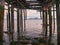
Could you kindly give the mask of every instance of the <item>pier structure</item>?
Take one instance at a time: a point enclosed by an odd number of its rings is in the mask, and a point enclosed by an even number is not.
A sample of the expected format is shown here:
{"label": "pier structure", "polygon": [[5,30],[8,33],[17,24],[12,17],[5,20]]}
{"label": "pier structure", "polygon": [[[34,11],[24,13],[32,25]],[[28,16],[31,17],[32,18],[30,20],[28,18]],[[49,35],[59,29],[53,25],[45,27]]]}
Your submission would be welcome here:
{"label": "pier structure", "polygon": [[[59,11],[60,13],[60,7],[59,3],[60,5],[60,0],[0,0],[0,45],[3,45],[4,41],[3,38],[3,34],[6,33],[8,34],[10,43],[9,45],[19,45],[23,45],[23,43],[26,44],[31,42],[28,42],[32,40],[27,41],[29,40],[25,39],[25,35],[23,33],[25,32],[26,34],[26,22],[25,24],[27,17],[27,9],[36,10],[40,12],[40,16],[42,19],[42,38],[46,39],[47,40],[47,44],[50,45],[51,45],[52,41],[52,36],[53,36],[56,29],[57,27],[57,45],[59,45],[60,43],[60,18],[59,13],[60,15]],[[17,41],[14,41],[14,30],[15,32],[14,27],[14,11],[18,12],[17,13]],[[4,10],[7,10],[8,11],[7,16],[7,32],[5,32],[3,31],[4,23]],[[9,9],[5,9],[5,4],[8,8]],[[16,7],[16,11],[15,9]],[[42,11],[42,15],[41,13]],[[17,43],[19,44],[16,44]],[[21,43],[22,43],[22,44],[21,44]]]}

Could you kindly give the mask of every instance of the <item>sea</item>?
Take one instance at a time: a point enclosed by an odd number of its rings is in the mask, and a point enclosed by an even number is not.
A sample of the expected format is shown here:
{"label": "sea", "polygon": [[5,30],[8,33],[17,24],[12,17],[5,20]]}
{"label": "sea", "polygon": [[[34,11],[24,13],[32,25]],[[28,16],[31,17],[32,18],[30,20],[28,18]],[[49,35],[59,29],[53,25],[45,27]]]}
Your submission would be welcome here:
{"label": "sea", "polygon": [[[42,28],[43,30],[42,23],[42,19],[29,19],[25,20],[25,32],[23,32],[24,35],[31,38],[37,37],[41,37],[41,35],[43,31]],[[14,19],[14,35],[13,36],[15,41],[17,41],[17,19]],[[4,33],[3,36],[4,41],[4,45],[9,45],[10,43],[9,39],[9,35],[6,33]],[[52,37],[52,42],[56,45],[57,45],[57,33],[56,29],[57,29],[55,25],[56,30],[55,28],[55,32],[53,36]],[[7,19],[4,19],[4,30],[2,31],[7,31]]]}

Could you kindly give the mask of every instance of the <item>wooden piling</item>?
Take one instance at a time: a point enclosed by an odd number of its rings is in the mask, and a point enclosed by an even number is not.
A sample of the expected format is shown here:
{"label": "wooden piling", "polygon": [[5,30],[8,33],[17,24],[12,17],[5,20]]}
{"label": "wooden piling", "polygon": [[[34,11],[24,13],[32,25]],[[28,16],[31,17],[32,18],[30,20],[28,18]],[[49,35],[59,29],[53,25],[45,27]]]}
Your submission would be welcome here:
{"label": "wooden piling", "polygon": [[3,30],[4,18],[4,6],[5,0],[0,0],[0,45],[3,45]]}
{"label": "wooden piling", "polygon": [[18,40],[20,40],[20,30],[19,23],[20,23],[19,16],[19,12],[20,14],[19,10],[19,6],[17,6],[17,30],[18,36]]}
{"label": "wooden piling", "polygon": [[12,40],[13,42],[13,38],[14,30],[14,9],[13,0],[11,3],[11,35],[12,37],[11,36]]}
{"label": "wooden piling", "polygon": [[51,45],[52,33],[52,16],[51,11],[51,7],[48,8],[49,20],[49,34],[48,45]]}
{"label": "wooden piling", "polygon": [[55,0],[56,4],[56,10],[57,22],[57,45],[60,45],[60,4],[59,0]]}

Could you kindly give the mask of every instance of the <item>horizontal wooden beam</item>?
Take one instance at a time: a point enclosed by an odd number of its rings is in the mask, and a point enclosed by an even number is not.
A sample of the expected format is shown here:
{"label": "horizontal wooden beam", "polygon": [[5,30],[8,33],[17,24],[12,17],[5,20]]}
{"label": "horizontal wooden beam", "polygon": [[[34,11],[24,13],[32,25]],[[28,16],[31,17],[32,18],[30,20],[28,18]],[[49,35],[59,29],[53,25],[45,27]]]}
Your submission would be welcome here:
{"label": "horizontal wooden beam", "polygon": [[42,6],[42,4],[27,4],[27,6]]}

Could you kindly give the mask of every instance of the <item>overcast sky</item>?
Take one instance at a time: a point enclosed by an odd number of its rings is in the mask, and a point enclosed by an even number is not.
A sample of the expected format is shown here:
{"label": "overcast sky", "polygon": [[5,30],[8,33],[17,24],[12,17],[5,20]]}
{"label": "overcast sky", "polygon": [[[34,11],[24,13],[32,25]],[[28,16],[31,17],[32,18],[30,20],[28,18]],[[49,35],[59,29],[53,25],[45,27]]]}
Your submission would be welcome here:
{"label": "overcast sky", "polygon": [[27,13],[28,18],[31,18],[29,17],[33,18],[37,17],[38,19],[40,17],[40,13],[38,12],[36,11],[38,10],[29,10],[28,8]]}

